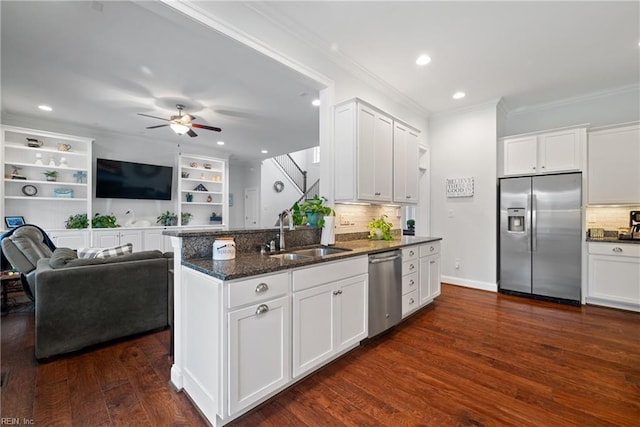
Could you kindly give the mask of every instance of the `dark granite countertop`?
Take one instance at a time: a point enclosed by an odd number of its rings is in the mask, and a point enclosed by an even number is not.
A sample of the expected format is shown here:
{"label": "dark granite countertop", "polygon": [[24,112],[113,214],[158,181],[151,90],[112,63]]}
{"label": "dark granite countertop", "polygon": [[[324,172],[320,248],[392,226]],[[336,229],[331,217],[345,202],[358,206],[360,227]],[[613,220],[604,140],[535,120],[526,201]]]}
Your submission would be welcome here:
{"label": "dark granite countertop", "polygon": [[[365,255],[396,249],[408,246],[427,243],[442,240],[438,237],[403,236],[390,241],[370,240],[355,240],[338,242],[333,247],[346,249],[350,250],[320,258],[315,257],[293,260],[287,260],[270,257],[268,253],[262,254],[257,252],[247,253],[238,253],[234,260],[214,260],[210,258],[199,258],[183,260],[181,264],[221,280],[231,280],[294,268]],[[290,248],[287,252],[303,248]]]}
{"label": "dark granite countertop", "polygon": [[589,242],[613,243],[618,244],[640,244],[640,239],[619,239],[615,237],[593,238],[587,237],[586,241]]}

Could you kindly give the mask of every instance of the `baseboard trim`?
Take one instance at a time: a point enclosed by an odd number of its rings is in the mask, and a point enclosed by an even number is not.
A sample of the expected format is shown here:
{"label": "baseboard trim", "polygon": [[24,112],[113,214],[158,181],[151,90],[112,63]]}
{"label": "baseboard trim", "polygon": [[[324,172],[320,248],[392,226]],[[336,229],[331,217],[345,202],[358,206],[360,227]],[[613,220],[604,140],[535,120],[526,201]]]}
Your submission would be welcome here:
{"label": "baseboard trim", "polygon": [[450,276],[441,276],[441,280],[442,282],[454,285],[493,292],[497,292],[498,287],[496,283],[484,282],[466,279]]}

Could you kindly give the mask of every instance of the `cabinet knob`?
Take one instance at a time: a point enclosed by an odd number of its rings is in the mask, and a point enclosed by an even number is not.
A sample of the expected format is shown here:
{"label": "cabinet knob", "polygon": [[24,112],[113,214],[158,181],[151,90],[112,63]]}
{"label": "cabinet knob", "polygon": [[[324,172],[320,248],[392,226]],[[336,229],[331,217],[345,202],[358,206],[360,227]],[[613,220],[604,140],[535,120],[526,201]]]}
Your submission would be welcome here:
{"label": "cabinet knob", "polygon": [[416,267],[412,264],[410,264],[409,268],[410,270],[414,270],[415,268]]}
{"label": "cabinet knob", "polygon": [[382,194],[379,192],[375,192],[376,197],[377,196],[380,196]]}
{"label": "cabinet knob", "polygon": [[411,305],[415,302],[413,298],[410,298],[409,303]]}
{"label": "cabinet knob", "polygon": [[620,253],[624,251],[623,250],[621,247],[615,247],[611,250],[614,252]]}
{"label": "cabinet knob", "polygon": [[416,253],[412,250],[411,249],[409,253],[410,255],[411,256],[412,256]]}
{"label": "cabinet knob", "polygon": [[409,283],[410,286],[413,286],[415,283],[413,279],[411,279]]}
{"label": "cabinet knob", "polygon": [[406,198],[407,199],[411,199],[411,195],[407,195]]}
{"label": "cabinet knob", "polygon": [[433,246],[430,246],[430,252],[433,252],[435,249]]}
{"label": "cabinet knob", "polygon": [[269,288],[267,284],[265,283],[261,283],[259,284],[258,284],[255,290],[256,293],[261,293],[266,292]]}
{"label": "cabinet knob", "polygon": [[269,311],[269,307],[265,304],[262,304],[257,307],[256,312],[255,314],[258,315],[265,313]]}
{"label": "cabinet knob", "polygon": [[534,166],[531,168],[534,170],[536,170],[536,167]]}
{"label": "cabinet knob", "polygon": [[430,261],[430,264],[435,264],[435,261],[431,260],[433,261]]}
{"label": "cabinet knob", "polygon": [[333,295],[338,295],[342,294],[342,291],[340,290],[336,291],[335,292],[334,290]]}
{"label": "cabinet knob", "polygon": [[544,165],[540,168],[545,169],[545,166]]}

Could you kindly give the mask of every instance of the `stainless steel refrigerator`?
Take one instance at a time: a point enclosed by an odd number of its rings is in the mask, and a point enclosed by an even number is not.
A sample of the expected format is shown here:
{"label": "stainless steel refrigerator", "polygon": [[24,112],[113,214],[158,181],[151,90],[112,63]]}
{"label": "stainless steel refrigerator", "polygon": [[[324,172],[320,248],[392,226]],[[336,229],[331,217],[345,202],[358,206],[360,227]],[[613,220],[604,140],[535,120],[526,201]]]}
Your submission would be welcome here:
{"label": "stainless steel refrigerator", "polygon": [[503,292],[546,297],[579,304],[581,295],[581,249],[582,235],[581,228],[582,180],[581,173],[507,178],[499,179],[500,198],[499,271],[499,290]]}

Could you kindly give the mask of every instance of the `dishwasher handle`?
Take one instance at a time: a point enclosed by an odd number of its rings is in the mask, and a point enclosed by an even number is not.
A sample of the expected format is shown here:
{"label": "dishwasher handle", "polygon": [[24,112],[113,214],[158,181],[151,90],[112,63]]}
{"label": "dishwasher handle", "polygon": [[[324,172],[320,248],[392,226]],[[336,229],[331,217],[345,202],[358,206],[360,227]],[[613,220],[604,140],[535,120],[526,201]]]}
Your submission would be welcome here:
{"label": "dishwasher handle", "polygon": [[383,258],[369,258],[369,263],[371,264],[375,264],[379,263],[392,261],[397,259],[401,257],[401,255],[400,254],[396,254],[391,256]]}

